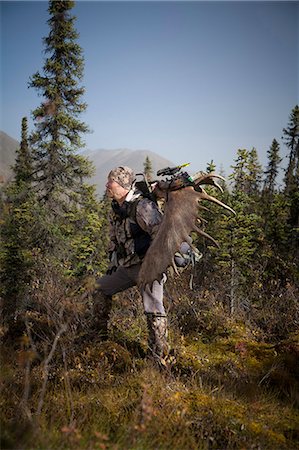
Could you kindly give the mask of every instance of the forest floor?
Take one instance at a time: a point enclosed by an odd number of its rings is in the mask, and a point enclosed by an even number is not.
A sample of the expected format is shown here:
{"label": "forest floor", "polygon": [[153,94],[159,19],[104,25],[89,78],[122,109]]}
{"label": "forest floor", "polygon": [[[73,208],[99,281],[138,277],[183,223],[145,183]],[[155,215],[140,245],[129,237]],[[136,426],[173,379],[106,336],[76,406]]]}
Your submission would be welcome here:
{"label": "forest floor", "polygon": [[[172,350],[170,361],[161,368],[145,355],[147,338],[146,323],[139,306],[131,308],[133,294],[116,298],[109,329],[109,340],[104,342],[96,337],[68,340],[67,332],[57,337],[54,352],[53,339],[48,342],[45,335],[37,348],[33,348],[26,333],[14,343],[4,341],[1,354],[2,387],[1,408],[1,449],[28,450],[91,449],[139,450],[252,449],[299,449],[299,352],[298,335],[293,335],[275,344],[262,339],[260,334],[242,321],[227,316],[219,306],[213,304],[210,308],[194,307],[193,302],[185,300],[185,306],[175,307],[169,314],[170,339]],[[41,359],[42,348],[47,349]]]}

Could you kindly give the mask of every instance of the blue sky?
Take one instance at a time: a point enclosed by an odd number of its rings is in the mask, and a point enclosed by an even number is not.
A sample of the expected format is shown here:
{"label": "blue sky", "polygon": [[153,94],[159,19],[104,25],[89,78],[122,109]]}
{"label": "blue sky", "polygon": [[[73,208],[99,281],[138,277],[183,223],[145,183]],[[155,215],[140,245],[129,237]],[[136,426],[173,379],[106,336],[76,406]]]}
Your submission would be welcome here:
{"label": "blue sky", "polygon": [[[87,112],[82,117],[94,132],[85,137],[87,148],[93,150],[100,148],[111,149],[122,148],[151,150],[177,163],[191,162],[193,171],[204,169],[211,159],[228,174],[238,148],[257,149],[261,163],[266,164],[266,153],[275,137],[281,144],[281,155],[285,156],[287,151],[281,140],[282,130],[287,124],[291,110],[298,103],[299,43],[299,2],[189,1],[144,2],[78,1],[72,12],[77,16],[76,28],[80,34],[79,43],[83,49],[85,60],[84,78],[82,83],[86,89],[85,100],[88,104]],[[30,113],[41,101],[34,90],[27,87],[30,76],[38,70],[42,71],[44,54],[42,40],[48,33],[48,3],[44,1],[1,1],[1,129],[16,139],[20,140],[20,124],[23,116],[30,118]]]}

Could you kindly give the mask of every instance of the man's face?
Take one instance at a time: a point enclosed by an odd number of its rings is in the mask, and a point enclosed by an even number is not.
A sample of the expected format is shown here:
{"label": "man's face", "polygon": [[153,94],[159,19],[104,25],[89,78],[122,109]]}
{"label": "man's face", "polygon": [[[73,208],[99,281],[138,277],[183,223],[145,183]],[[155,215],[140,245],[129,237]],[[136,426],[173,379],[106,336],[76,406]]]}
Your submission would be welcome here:
{"label": "man's face", "polygon": [[109,176],[106,185],[106,192],[108,197],[116,200],[117,201],[121,200],[122,199],[127,195],[128,191],[128,190],[125,189],[119,184],[114,180],[111,178]]}

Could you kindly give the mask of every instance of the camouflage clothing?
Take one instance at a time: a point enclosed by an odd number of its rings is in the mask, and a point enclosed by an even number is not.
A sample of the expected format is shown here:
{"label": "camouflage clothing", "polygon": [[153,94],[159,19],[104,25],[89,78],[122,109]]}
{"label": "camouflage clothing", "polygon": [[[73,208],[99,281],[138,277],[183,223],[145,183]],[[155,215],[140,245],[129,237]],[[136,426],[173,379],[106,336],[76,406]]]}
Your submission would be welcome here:
{"label": "camouflage clothing", "polygon": [[[162,213],[154,202],[142,196],[140,192],[133,188],[128,193],[124,203],[120,204],[113,199],[112,204],[112,210],[110,214],[110,265],[107,274],[97,280],[98,287],[94,295],[95,315],[99,317],[96,320],[99,333],[103,338],[107,337],[108,330],[107,326],[112,305],[112,296],[137,284],[138,275],[143,258],[162,221]],[[163,303],[163,287],[167,276],[163,276],[163,280],[155,281],[151,287],[147,286],[141,293],[143,299],[144,311],[147,316],[147,322],[149,334],[149,350],[155,359],[164,358],[168,351],[167,338],[167,323],[166,314]]]}
{"label": "camouflage clothing", "polygon": [[119,267],[117,266],[129,267],[141,262],[149,246],[152,239],[155,235],[162,220],[162,213],[154,202],[146,198],[142,197],[140,192],[132,189],[128,194],[123,205],[119,206],[114,200],[112,203],[112,210],[109,217],[110,227],[110,244],[109,248],[110,262],[109,269]]}
{"label": "camouflage clothing", "polygon": [[110,171],[108,178],[110,178],[115,181],[125,189],[130,190],[132,186],[134,179],[134,173],[132,169],[126,166],[120,166]]}
{"label": "camouflage clothing", "polygon": [[167,356],[169,352],[169,346],[167,340],[168,335],[167,324],[167,317],[165,316],[154,314],[147,314],[147,323],[149,335],[149,348],[153,357],[158,360]]}

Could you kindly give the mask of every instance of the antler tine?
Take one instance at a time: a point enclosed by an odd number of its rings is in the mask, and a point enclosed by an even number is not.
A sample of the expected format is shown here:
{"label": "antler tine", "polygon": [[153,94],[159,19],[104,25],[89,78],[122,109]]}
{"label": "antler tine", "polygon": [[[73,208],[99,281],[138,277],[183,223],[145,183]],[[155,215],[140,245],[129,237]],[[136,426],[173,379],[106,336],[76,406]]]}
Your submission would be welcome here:
{"label": "antler tine", "polygon": [[192,176],[194,183],[199,184],[207,184],[209,179],[211,179],[215,178],[220,179],[224,181],[226,181],[225,178],[220,175],[215,173],[216,172],[206,173],[201,171],[196,173]]}
{"label": "antler tine", "polygon": [[198,208],[208,212],[210,212],[210,209],[204,206],[199,203]]}
{"label": "antler tine", "polygon": [[199,195],[200,199],[203,200],[207,200],[217,204],[225,209],[229,210],[229,211],[235,215],[236,215],[235,211],[227,205],[222,202],[216,198],[206,193],[206,191],[202,190],[201,194],[200,192]]}
{"label": "antler tine", "polygon": [[195,231],[202,236],[208,239],[218,248],[219,248],[219,244],[208,234],[206,233],[201,229],[196,226],[194,227],[194,231]]}
{"label": "antler tine", "polygon": [[222,187],[218,183],[214,181],[214,184],[213,184],[222,194],[224,192]]}
{"label": "antler tine", "polygon": [[206,224],[209,222],[207,220],[200,217],[199,217],[196,219],[201,226],[202,223]]}
{"label": "antler tine", "polygon": [[223,193],[223,189],[216,181],[212,179],[207,179],[209,180],[205,180],[202,184],[201,182],[198,184],[199,183],[195,182],[195,189],[197,192],[201,192],[203,189],[201,185],[200,184],[209,185],[215,187],[222,193]]}
{"label": "antler tine", "polygon": [[202,189],[200,185],[210,185],[217,188],[222,194],[223,192],[223,188],[213,179],[216,178],[225,181],[225,179],[221,176],[215,173],[206,174],[201,172],[198,178],[196,173],[193,177],[196,191],[197,190]]}
{"label": "antler tine", "polygon": [[226,179],[222,176],[214,172],[211,172],[211,174],[208,174],[215,178],[222,179],[220,180],[226,181]]}
{"label": "antler tine", "polygon": [[198,178],[194,178],[197,176],[196,175],[193,177],[195,186],[195,190],[200,191],[198,190],[202,189],[201,185],[206,184],[210,185],[211,186],[216,187],[219,191],[223,193],[223,190],[221,186],[213,179],[216,178],[217,178],[224,181],[226,180],[220,175],[215,174],[217,173],[210,173],[201,176]]}

